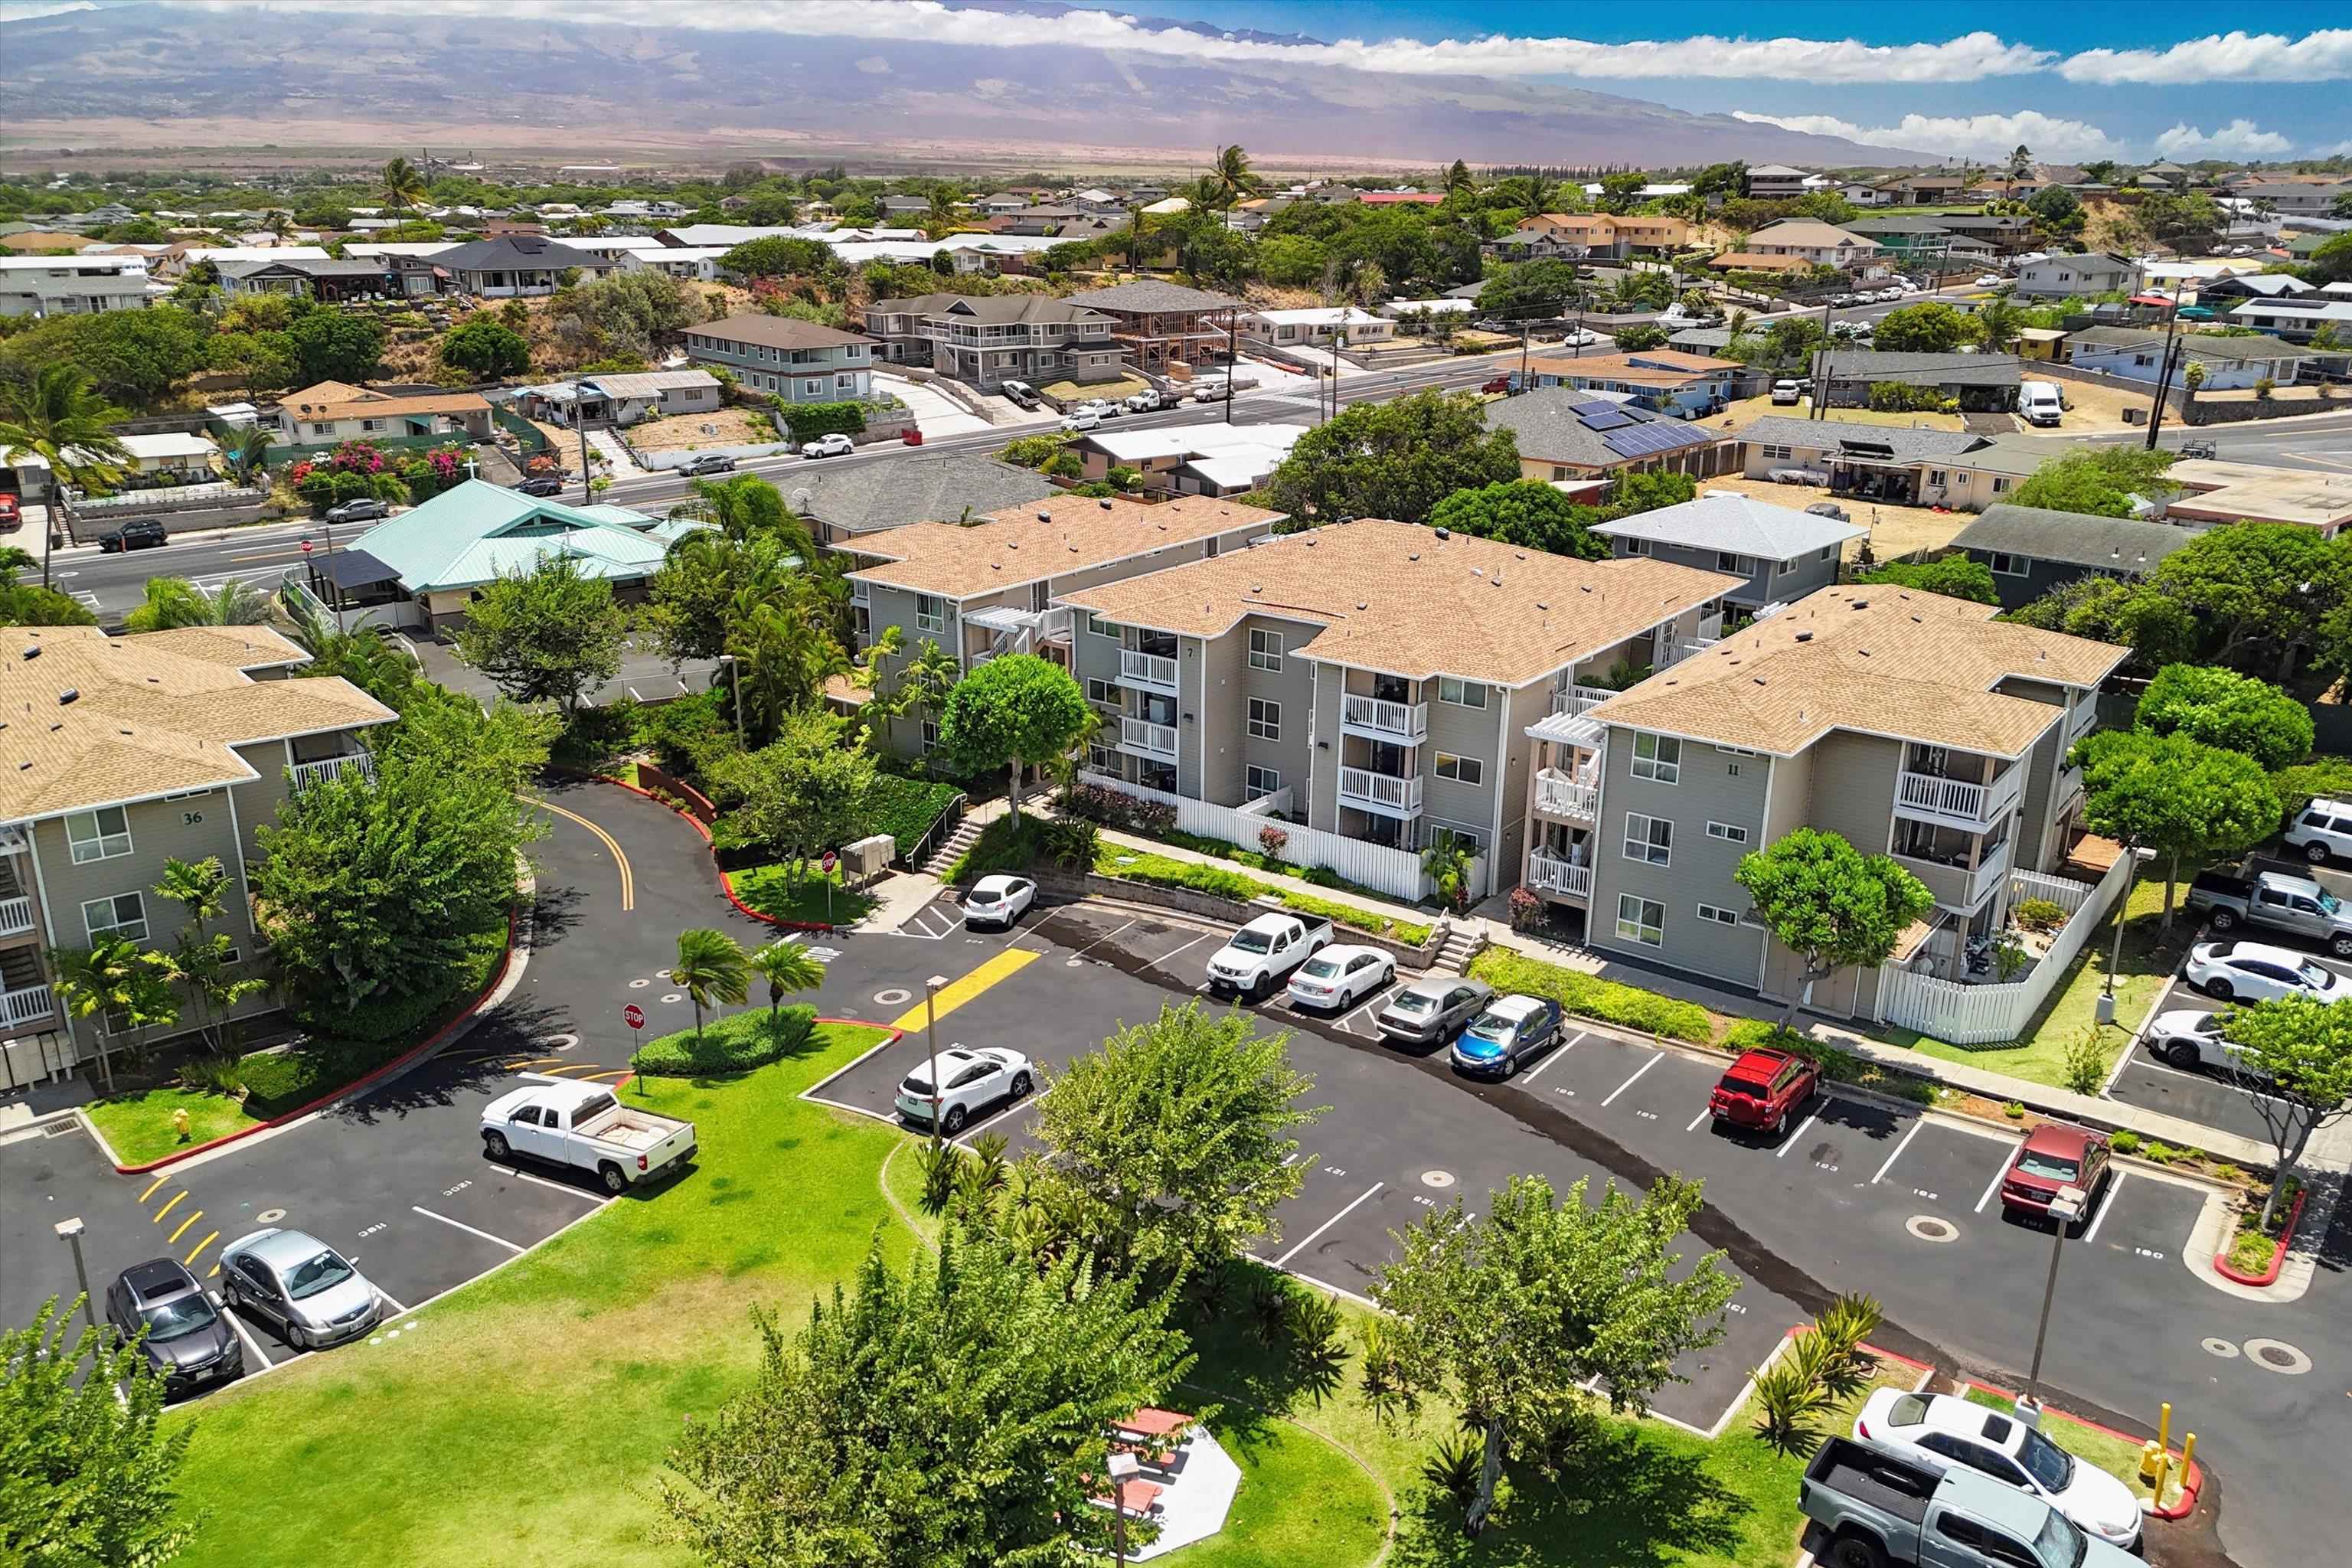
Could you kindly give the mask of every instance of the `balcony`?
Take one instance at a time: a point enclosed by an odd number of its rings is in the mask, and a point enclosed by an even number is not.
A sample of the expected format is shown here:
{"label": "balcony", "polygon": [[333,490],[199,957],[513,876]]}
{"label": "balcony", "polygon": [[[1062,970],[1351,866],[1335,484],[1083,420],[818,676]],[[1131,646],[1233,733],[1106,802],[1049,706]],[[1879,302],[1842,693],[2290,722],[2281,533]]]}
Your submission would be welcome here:
{"label": "balcony", "polygon": [[2013,808],[2021,797],[2024,769],[2012,765],[1988,784],[1905,770],[1899,774],[1895,806],[1896,812],[1917,819],[1981,830],[1990,827]]}
{"label": "balcony", "polygon": [[1422,808],[1423,781],[1418,777],[1402,777],[1344,765],[1339,769],[1339,797],[1340,804],[1387,816],[1417,817]]}
{"label": "balcony", "polygon": [[1417,746],[1426,736],[1428,704],[1406,704],[1362,695],[1343,695],[1342,731],[1391,743]]}
{"label": "balcony", "polygon": [[35,929],[32,900],[28,897],[0,898],[0,939],[28,933]]}
{"label": "balcony", "polygon": [[1565,690],[1553,692],[1551,711],[1556,715],[1578,716],[1618,694],[1613,689],[1577,684]]}
{"label": "balcony", "polygon": [[1591,869],[1590,866],[1575,864],[1539,848],[1529,854],[1526,880],[1528,886],[1534,890],[1580,900],[1590,900]]}
{"label": "balcony", "polygon": [[1126,717],[1121,719],[1119,750],[1155,760],[1173,763],[1177,758],[1178,734],[1175,726],[1153,722],[1143,719]]}
{"label": "balcony", "polygon": [[289,769],[292,786],[296,791],[321,780],[341,777],[349,769],[371,779],[374,776],[374,763],[372,754],[360,752],[294,763]]}
{"label": "balcony", "polygon": [[1174,695],[1178,689],[1178,664],[1175,658],[1131,649],[1122,649],[1120,662],[1120,682],[1124,684]]}
{"label": "balcony", "polygon": [[2011,843],[2006,840],[1981,853],[1980,863],[1972,872],[1967,867],[1896,853],[1893,858],[1929,888],[1938,906],[1964,914],[1973,912],[2009,876],[2012,858]]}
{"label": "balcony", "polygon": [[1597,820],[1599,787],[1598,768],[1588,766],[1573,773],[1552,768],[1540,769],[1536,775],[1535,808],[1540,814],[1556,818],[1591,824]]}
{"label": "balcony", "polygon": [[871,584],[860,581],[852,581],[850,601],[854,606],[871,609]]}
{"label": "balcony", "polygon": [[52,1018],[57,1015],[53,992],[45,984],[0,993],[0,1024],[9,1027],[18,1027]]}

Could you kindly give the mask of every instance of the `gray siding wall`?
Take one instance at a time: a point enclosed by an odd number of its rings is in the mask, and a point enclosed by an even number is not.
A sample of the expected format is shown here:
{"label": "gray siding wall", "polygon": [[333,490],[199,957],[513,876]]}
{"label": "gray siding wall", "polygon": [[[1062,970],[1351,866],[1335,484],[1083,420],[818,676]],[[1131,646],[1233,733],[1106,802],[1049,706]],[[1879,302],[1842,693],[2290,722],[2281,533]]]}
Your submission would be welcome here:
{"label": "gray siding wall", "polygon": [[1504,752],[1501,842],[1490,860],[1490,873],[1494,887],[1507,889],[1517,878],[1525,862],[1529,788],[1538,745],[1526,735],[1527,727],[1549,715],[1551,688],[1554,677],[1511,692],[1504,710],[1500,743]]}
{"label": "gray siding wall", "polygon": [[[917,623],[917,595],[909,590],[869,584],[869,624],[877,639],[890,625],[901,626],[901,649],[898,655],[877,661],[878,680],[885,685],[895,682],[926,639],[936,641],[952,656],[961,649],[961,626],[954,604],[943,603],[943,629],[936,633],[921,629]],[[888,724],[889,745],[896,753],[911,756],[920,752],[923,716],[911,714]]]}
{"label": "gray siding wall", "polygon": [[2000,684],[2002,692],[2051,704],[2057,721],[2034,744],[2018,764],[2027,770],[2019,812],[2012,832],[2014,845],[2012,864],[2023,868],[2039,869],[2042,865],[2061,786],[2059,773],[2063,759],[2069,689],[2054,684],[2012,679]]}
{"label": "gray siding wall", "polygon": [[[1343,740],[1339,727],[1344,671],[1340,667],[1320,664],[1314,666],[1313,686],[1316,750],[1310,757],[1311,776],[1306,802],[1293,802],[1306,805],[1310,826],[1326,831],[1338,831],[1338,782]],[[1321,743],[1328,743],[1329,751],[1320,749]]]}
{"label": "gray siding wall", "polygon": [[1897,741],[1834,731],[1811,749],[1813,761],[1811,799],[1808,820],[1811,826],[1841,834],[1864,854],[1886,853],[1892,841],[1893,805],[1905,748]]}
{"label": "gray siding wall", "polygon": [[[1438,700],[1438,683],[1434,679],[1422,683],[1429,711],[1426,743],[1420,749],[1420,770],[1423,784],[1424,834],[1440,826],[1475,830],[1481,845],[1493,848],[1496,804],[1505,786],[1506,749],[1500,742],[1509,695],[1507,689],[1484,686],[1487,706],[1479,710]],[[1478,761],[1482,778],[1475,785],[1441,778],[1436,773],[1438,752]]]}
{"label": "gray siding wall", "polygon": [[[1588,942],[1739,985],[1754,985],[1764,936],[1757,928],[1701,921],[1696,910],[1701,901],[1739,912],[1749,901],[1732,878],[1741,857],[1764,843],[1765,795],[1770,772],[1759,758],[1727,756],[1711,745],[1685,740],[1678,783],[1669,784],[1632,775],[1634,731],[1612,726],[1605,746],[1601,823],[1595,836],[1594,889],[1588,926]],[[1615,930],[1619,896],[1629,892],[1664,905],[1664,945],[1656,948],[1617,939]],[[1664,818],[1673,823],[1670,863],[1663,867],[1624,858],[1628,813]],[[1707,837],[1706,828],[1710,820],[1747,828],[1750,839],[1743,845]]]}
{"label": "gray siding wall", "polygon": [[1824,561],[1819,549],[1781,566],[1769,580],[1769,600],[1792,602],[1836,583],[1840,565],[1840,552],[1833,549]]}
{"label": "gray siding wall", "polygon": [[[1654,559],[1695,567],[1712,572],[1722,571],[1717,549],[1656,542],[1642,552]],[[1771,563],[1749,557],[1750,573],[1746,584],[1727,589],[1726,597],[1759,605],[1776,596],[1772,590]],[[1619,539],[1612,542],[1616,554],[1622,557],[1636,553],[1628,540]]]}
{"label": "gray siding wall", "polygon": [[[1316,704],[1316,666],[1295,651],[1314,634],[1311,627],[1251,616],[1225,639],[1239,650],[1240,667],[1233,698],[1242,738],[1234,775],[1236,792],[1244,788],[1245,764],[1275,769],[1284,786],[1293,790],[1293,813],[1307,812],[1315,755],[1313,739],[1336,729],[1336,710],[1325,710]],[[1247,698],[1265,698],[1281,704],[1281,739],[1277,742],[1250,737],[1246,728]],[[1270,631],[1285,638],[1280,669],[1272,672],[1248,665],[1249,633],[1255,629]]]}
{"label": "gray siding wall", "polygon": [[[1239,805],[1244,800],[1244,760],[1247,745],[1247,700],[1253,693],[1245,657],[1248,637],[1238,628],[1234,632],[1201,644],[1200,704],[1191,710],[1198,714],[1198,725],[1182,726],[1180,713],[1181,744],[1190,747],[1197,734],[1202,798],[1218,805]],[[1286,704],[1281,715],[1282,731],[1286,738],[1295,717]]]}
{"label": "gray siding wall", "polygon": [[237,755],[261,776],[255,782],[231,786],[238,833],[247,858],[258,858],[257,826],[276,825],[278,806],[291,794],[287,773],[289,754],[287,742],[268,741],[234,748]]}
{"label": "gray siding wall", "polygon": [[[1192,798],[1211,798],[1204,793],[1204,760],[1211,751],[1210,741],[1231,721],[1227,715],[1213,714],[1202,699],[1206,663],[1203,640],[1192,637],[1178,638],[1178,693],[1176,707],[1178,793]],[[1193,722],[1185,722],[1185,714],[1194,715]]]}

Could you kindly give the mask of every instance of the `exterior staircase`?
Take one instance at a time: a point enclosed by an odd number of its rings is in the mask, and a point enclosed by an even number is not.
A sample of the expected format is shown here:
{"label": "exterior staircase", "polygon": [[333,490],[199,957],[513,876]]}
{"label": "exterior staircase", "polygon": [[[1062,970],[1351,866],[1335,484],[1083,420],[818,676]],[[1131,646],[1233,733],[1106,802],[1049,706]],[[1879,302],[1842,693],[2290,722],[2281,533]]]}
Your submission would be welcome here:
{"label": "exterior staircase", "polygon": [[1461,974],[1465,973],[1468,965],[1487,942],[1483,928],[1475,924],[1459,925],[1446,922],[1443,929],[1441,944],[1429,972]]}
{"label": "exterior staircase", "polygon": [[950,868],[979,838],[984,825],[972,815],[967,815],[922,867],[923,872],[944,881]]}

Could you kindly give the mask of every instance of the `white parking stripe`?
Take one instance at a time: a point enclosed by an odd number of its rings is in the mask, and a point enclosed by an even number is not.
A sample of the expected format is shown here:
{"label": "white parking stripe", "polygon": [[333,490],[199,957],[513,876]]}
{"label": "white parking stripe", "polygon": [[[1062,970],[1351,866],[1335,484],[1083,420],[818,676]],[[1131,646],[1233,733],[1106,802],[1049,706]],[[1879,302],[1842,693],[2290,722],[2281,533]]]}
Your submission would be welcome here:
{"label": "white parking stripe", "polygon": [[1072,953],[1072,958],[1077,958],[1118,936],[1139,921],[1140,917],[1130,920],[1110,932]]}
{"label": "white parking stripe", "polygon": [[1999,1187],[2009,1167],[2017,1145],[2011,1145],[2009,1152],[1996,1169],[1983,1194],[1972,1212],[1982,1213]]}
{"label": "white parking stripe", "polygon": [[1686,1125],[1685,1131],[1695,1131],[1700,1124],[1707,1120],[1712,1113],[1711,1107],[1702,1109],[1690,1123]]}
{"label": "white parking stripe", "polygon": [[1793,1132],[1785,1138],[1775,1153],[1776,1158],[1785,1157],[1789,1151],[1799,1143],[1819,1119],[1819,1111],[1809,1116]]}
{"label": "white parking stripe", "polygon": [[1663,1052],[1653,1055],[1630,1077],[1601,1102],[1603,1108],[1612,1103],[1661,1059]]}
{"label": "white parking stripe", "polygon": [[1211,933],[1202,933],[1166,953],[1148,962],[1145,968],[1157,968],[1206,940]]}
{"label": "white parking stripe", "polygon": [[257,1358],[264,1368],[268,1368],[275,1364],[263,1350],[258,1342],[244,1326],[236,1310],[232,1309],[222,1315],[226,1317],[247,1348]]}
{"label": "white parking stripe", "polygon": [[1893,1166],[1924,1123],[1922,1119],[1915,1117],[1911,1126],[1871,1179],[1871,1184],[1876,1184]]}
{"label": "white parking stripe", "polygon": [[394,1316],[404,1316],[408,1310],[400,1302],[386,1292],[379,1286],[375,1286],[372,1280],[372,1285],[379,1298],[393,1309]]}
{"label": "white parking stripe", "polygon": [[2116,1205],[2121,1188],[2130,1173],[2125,1170],[2116,1169],[2100,1205],[2099,1210],[2082,1240],[2087,1245],[2095,1240],[2107,1215]]}
{"label": "white parking stripe", "polygon": [[506,1248],[511,1253],[520,1254],[524,1248],[496,1236],[439,1215],[417,1205],[411,1205],[413,1211],[424,1216],[436,1221]]}
{"label": "white parking stripe", "polygon": [[523,1180],[591,1202],[600,1206],[610,1200],[606,1194],[552,1181],[518,1170],[509,1169],[503,1173],[510,1177]]}
{"label": "white parking stripe", "polygon": [[1384,1188],[1384,1182],[1376,1182],[1372,1186],[1356,1198],[1311,1233],[1275,1260],[1274,1267],[1279,1270],[1294,1257],[1338,1223],[1356,1207]]}
{"label": "white parking stripe", "polygon": [[1560,1046],[1528,1074],[1524,1081],[1531,1083],[1534,1079],[1587,1037],[1587,1032],[1580,1032],[1577,1037]]}

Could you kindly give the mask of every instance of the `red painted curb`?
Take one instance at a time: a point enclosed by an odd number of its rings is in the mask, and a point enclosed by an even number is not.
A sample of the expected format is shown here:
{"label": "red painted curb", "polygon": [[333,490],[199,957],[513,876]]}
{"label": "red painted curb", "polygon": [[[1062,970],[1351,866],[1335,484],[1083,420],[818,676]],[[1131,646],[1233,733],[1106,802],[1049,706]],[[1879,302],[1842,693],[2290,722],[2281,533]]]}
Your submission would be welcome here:
{"label": "red painted curb", "polygon": [[2282,1270],[2288,1247],[2294,1237],[2309,1190],[2306,1185],[2296,1195],[2269,1264],[2260,1275],[2243,1273],[2230,1263],[2225,1254],[2217,1252],[2213,1259],[2214,1271],[2231,1280],[2252,1287],[2265,1287],[2275,1283]]}
{"label": "red painted curb", "polygon": [[[724,894],[736,910],[750,919],[782,929],[812,932],[833,933],[836,928],[830,923],[800,921],[775,917],[750,908],[736,894],[730,877],[723,868],[718,867],[714,858],[714,868]],[[709,827],[690,813],[674,805],[658,795],[612,775],[589,774],[593,781],[607,783],[663,805],[686,820],[709,843],[711,836]]]}
{"label": "red painted curb", "polygon": [[515,916],[509,909],[507,946],[499,965],[481,992],[467,1006],[425,1041],[383,1066],[304,1105],[252,1126],[143,1163],[114,1166],[120,1174],[144,1173],[164,1168],[202,1153],[284,1125],[336,1100],[364,1090],[408,1068],[437,1047],[456,1029],[471,1020],[502,983],[512,962]]}
{"label": "red painted curb", "polygon": [[[2181,1491],[2181,1500],[2170,1509],[2150,1508],[2151,1517],[2172,1521],[2186,1517],[2194,1508],[2202,1482],[2202,1467],[2192,1460],[2185,1473],[2178,1478]],[[2147,1440],[2062,1410],[2055,1413],[2076,1425],[2130,1444],[2140,1445]],[[1974,1379],[1960,1379],[1964,1384],[2014,1402],[2019,1396],[2016,1392]]]}

